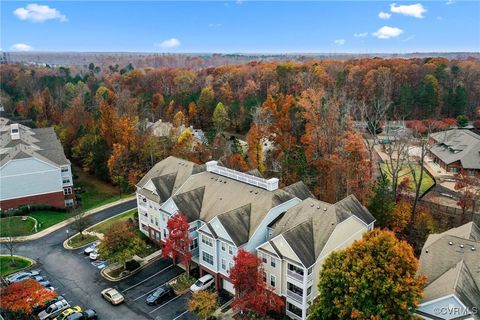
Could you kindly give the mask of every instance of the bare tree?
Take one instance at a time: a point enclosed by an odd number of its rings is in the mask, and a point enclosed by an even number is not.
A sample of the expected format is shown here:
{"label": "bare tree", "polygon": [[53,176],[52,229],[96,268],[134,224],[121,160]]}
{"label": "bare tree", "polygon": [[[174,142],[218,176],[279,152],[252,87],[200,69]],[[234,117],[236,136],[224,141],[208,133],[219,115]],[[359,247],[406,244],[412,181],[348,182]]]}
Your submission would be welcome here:
{"label": "bare tree", "polygon": [[[14,255],[18,244],[15,237],[8,235],[10,236],[5,237],[6,241],[4,243],[5,248],[7,249],[10,255],[11,259],[11,264],[14,265],[15,261],[13,257]],[[12,220],[14,219],[10,219],[14,216],[14,211],[12,210],[8,210],[6,216],[8,228],[10,231],[12,227]]]}
{"label": "bare tree", "polygon": [[365,130],[363,135],[365,144],[369,153],[370,169],[370,176],[373,177],[374,167],[375,162],[373,157],[375,147],[378,143],[378,134],[381,130],[381,124],[385,119],[387,110],[389,109],[390,104],[381,99],[377,99],[376,101],[370,104],[363,102],[357,105],[357,111],[361,121],[365,126]]}
{"label": "bare tree", "polygon": [[392,192],[393,200],[396,201],[397,197],[397,189],[399,181],[400,174],[405,167],[408,161],[409,141],[408,137],[403,135],[399,133],[388,133],[388,142],[384,144],[384,150],[387,156],[387,161],[385,161],[385,165],[391,179],[392,185]]}
{"label": "bare tree", "polygon": [[84,239],[84,235],[83,232],[91,225],[91,221],[90,216],[89,216],[85,214],[87,213],[84,212],[77,214],[74,217],[74,221],[71,225],[70,228],[75,231],[79,232],[82,239]]}

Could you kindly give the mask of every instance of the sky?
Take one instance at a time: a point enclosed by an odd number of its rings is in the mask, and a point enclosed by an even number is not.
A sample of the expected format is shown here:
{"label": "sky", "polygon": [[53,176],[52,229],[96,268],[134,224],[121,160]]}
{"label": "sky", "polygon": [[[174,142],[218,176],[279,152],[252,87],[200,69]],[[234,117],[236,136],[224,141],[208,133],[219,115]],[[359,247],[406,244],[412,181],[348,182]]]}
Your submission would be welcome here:
{"label": "sky", "polygon": [[9,1],[1,0],[0,5],[0,48],[5,51],[63,51],[104,52],[238,53],[384,53],[480,51],[480,1],[461,1],[453,0],[413,2],[403,1],[281,1],[183,1],[179,2],[155,1]]}

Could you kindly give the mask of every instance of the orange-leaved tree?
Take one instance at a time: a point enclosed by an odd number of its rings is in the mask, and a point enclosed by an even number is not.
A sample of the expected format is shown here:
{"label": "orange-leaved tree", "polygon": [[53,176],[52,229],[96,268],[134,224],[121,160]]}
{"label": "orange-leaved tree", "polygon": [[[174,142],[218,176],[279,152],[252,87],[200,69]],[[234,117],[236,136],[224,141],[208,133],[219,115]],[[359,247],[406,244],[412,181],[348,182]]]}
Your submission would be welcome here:
{"label": "orange-leaved tree", "polygon": [[11,284],[0,291],[1,308],[10,312],[18,314],[31,315],[34,306],[41,306],[58,295],[56,292],[46,289],[38,282],[32,279],[28,279],[20,282]]}

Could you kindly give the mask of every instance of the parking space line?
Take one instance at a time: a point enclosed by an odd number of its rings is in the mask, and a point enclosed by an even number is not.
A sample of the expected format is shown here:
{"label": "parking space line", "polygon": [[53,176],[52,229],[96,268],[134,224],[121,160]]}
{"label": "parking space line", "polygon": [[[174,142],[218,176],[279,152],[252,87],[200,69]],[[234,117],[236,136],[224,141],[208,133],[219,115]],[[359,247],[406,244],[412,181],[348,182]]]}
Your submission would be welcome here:
{"label": "parking space line", "polygon": [[181,314],[172,320],[176,320],[188,312],[188,310],[185,311]]}
{"label": "parking space line", "polygon": [[184,295],[179,295],[161,305],[148,313],[150,314],[158,310],[166,305],[171,302],[181,297],[182,296]]}
{"label": "parking space line", "polygon": [[162,272],[172,267],[174,265],[172,264],[167,267],[150,276],[126,289],[121,292],[124,293],[127,291],[132,289],[145,282]]}
{"label": "parking space line", "polygon": [[168,281],[162,284],[150,291],[146,293],[145,293],[138,297],[132,300],[135,301],[136,301],[145,296],[153,292],[162,286],[169,281],[168,279]]}

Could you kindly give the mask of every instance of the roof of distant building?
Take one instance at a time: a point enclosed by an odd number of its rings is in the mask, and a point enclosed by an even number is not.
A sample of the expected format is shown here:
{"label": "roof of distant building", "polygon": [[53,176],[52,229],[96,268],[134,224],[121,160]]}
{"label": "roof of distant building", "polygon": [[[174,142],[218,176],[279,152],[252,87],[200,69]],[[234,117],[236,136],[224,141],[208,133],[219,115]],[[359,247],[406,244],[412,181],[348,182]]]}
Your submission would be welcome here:
{"label": "roof of distant building", "polygon": [[[15,124],[5,118],[0,118],[0,167],[12,160],[34,157],[56,166],[67,165],[71,163],[66,157],[61,143],[52,127],[44,128],[32,128],[19,124]],[[18,127],[18,138],[15,138],[11,133],[12,126]]]}
{"label": "roof of distant building", "polygon": [[433,133],[429,136],[438,142],[437,144],[431,148],[431,152],[446,164],[450,164],[459,160],[464,169],[480,169],[480,136],[469,130],[463,129],[453,129],[450,130]]}

